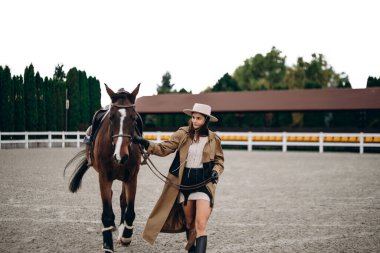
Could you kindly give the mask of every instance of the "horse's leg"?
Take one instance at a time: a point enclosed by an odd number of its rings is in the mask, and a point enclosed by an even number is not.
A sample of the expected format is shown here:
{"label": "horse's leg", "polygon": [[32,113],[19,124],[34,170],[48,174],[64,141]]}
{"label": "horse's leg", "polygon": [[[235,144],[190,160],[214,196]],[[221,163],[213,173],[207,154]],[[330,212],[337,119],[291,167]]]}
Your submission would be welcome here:
{"label": "horse's leg", "polygon": [[124,184],[122,184],[122,191],[120,197],[120,205],[121,211],[120,222],[119,226],[120,225],[124,223],[124,219],[125,211],[127,207],[126,192],[125,192],[126,190],[124,186]]}
{"label": "horse's leg", "polygon": [[137,174],[135,177],[131,179],[128,183],[123,182],[123,187],[124,187],[126,194],[127,208],[123,216],[124,218],[124,222],[121,226],[125,227],[123,228],[125,229],[119,229],[119,233],[123,232],[121,233],[123,234],[119,234],[120,242],[125,245],[127,246],[131,243],[132,239],[133,229],[133,224],[135,217],[134,205],[136,192],[137,180]]}
{"label": "horse's leg", "polygon": [[112,181],[110,181],[105,177],[107,176],[101,175],[99,173],[99,179],[100,189],[103,206],[102,221],[104,228],[102,229],[103,239],[103,248],[104,252],[113,252],[114,248],[113,246],[112,233],[115,229],[115,221],[114,223],[115,216],[112,209]]}

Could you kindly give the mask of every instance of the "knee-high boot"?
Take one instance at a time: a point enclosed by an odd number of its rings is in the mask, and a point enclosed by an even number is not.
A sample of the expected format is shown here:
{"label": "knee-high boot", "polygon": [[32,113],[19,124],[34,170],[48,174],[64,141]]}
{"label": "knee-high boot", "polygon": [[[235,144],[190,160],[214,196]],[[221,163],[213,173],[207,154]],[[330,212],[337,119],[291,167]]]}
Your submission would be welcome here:
{"label": "knee-high boot", "polygon": [[[196,249],[194,244],[193,244],[188,251],[188,253],[195,253],[195,251]],[[189,240],[189,235],[190,233],[188,229],[186,227],[186,239]]]}
{"label": "knee-high boot", "polygon": [[204,253],[206,252],[207,242],[207,236],[205,235],[206,236],[201,236],[197,238],[196,239],[196,253]]}

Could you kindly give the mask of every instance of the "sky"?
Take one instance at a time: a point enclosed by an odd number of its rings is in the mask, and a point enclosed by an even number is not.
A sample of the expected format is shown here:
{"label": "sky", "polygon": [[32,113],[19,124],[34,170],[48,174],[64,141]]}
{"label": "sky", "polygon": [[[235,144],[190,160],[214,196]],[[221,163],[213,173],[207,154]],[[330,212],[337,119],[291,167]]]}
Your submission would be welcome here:
{"label": "sky", "polygon": [[137,1],[121,0],[102,1],[96,0],[1,0],[0,15],[0,65],[10,67],[12,75],[23,75],[25,67],[32,63],[41,76],[53,77],[55,65],[63,64],[66,74],[71,67],[86,71],[87,75],[95,76],[101,82],[102,106],[111,102],[103,86],[104,82],[115,91],[121,88],[131,91],[141,82],[139,96],[154,95],[163,75],[168,71],[177,90],[183,88],[196,94],[213,85],[226,73],[233,74],[234,70],[248,59],[259,53],[266,54],[274,46],[282,52],[282,56],[286,56],[286,65],[293,66],[299,56],[309,61],[313,53],[323,54],[336,73],[348,73],[353,88],[365,88],[368,76],[380,77],[380,27],[379,14],[380,0],[345,1],[331,0],[306,1],[302,0],[194,0],[190,1],[174,0],[141,0]]}

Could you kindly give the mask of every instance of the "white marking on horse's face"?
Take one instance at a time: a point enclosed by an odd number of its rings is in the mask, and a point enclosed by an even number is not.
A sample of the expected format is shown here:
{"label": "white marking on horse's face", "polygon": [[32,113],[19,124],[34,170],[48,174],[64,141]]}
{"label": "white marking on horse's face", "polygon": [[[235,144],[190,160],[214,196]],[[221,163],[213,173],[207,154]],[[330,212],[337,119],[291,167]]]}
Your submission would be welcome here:
{"label": "white marking on horse's face", "polygon": [[126,109],[124,108],[122,108],[118,110],[121,115],[120,120],[119,135],[119,137],[117,137],[116,145],[115,146],[114,157],[116,157],[117,161],[120,161],[121,159],[120,152],[122,144],[122,137],[121,137],[123,134],[123,125],[124,119],[126,116]]}

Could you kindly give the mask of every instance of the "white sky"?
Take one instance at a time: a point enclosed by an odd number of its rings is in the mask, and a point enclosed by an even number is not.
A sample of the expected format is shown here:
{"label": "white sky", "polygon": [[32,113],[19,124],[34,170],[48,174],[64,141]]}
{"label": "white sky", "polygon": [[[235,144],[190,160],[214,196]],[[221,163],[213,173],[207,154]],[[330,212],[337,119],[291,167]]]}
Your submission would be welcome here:
{"label": "white sky", "polygon": [[[380,23],[379,19],[380,1],[376,0],[347,1],[329,0],[308,1],[304,0],[229,0],[194,0],[190,1],[172,0],[105,1],[91,0],[1,0],[0,11],[0,65],[10,67],[13,75],[23,74],[25,67],[32,63],[42,76],[52,77],[56,64],[63,64],[66,72],[74,66],[99,79],[101,84],[106,83],[115,90],[123,87],[131,92],[138,83],[142,82],[139,96],[155,94],[157,85],[161,82],[162,75],[168,70],[171,74],[175,89],[185,88],[197,93],[214,84],[227,72],[231,74],[246,59],[259,53],[266,54],[274,46],[283,52],[287,57],[286,65],[292,66],[300,56],[309,61],[312,53],[323,53],[336,72],[347,72],[354,88],[364,88],[368,75],[380,77]],[[102,84],[102,105],[109,104],[109,99]]]}

